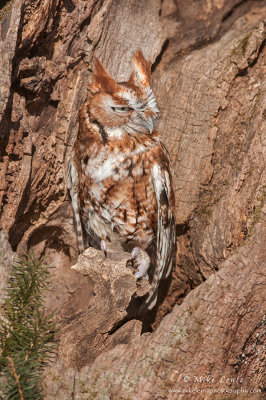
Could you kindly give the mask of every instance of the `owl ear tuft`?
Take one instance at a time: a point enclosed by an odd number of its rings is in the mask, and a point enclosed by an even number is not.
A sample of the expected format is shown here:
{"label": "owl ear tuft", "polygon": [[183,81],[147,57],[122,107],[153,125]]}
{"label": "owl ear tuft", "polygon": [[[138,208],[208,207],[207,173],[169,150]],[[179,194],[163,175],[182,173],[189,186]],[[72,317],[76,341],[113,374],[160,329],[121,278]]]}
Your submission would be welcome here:
{"label": "owl ear tuft", "polygon": [[105,68],[101,62],[96,58],[94,60],[94,70],[93,74],[94,82],[92,86],[94,92],[98,87],[98,90],[106,92],[111,94],[115,92],[117,88],[117,85],[115,80],[110,76]]}
{"label": "owl ear tuft", "polygon": [[139,50],[134,54],[133,59],[133,65],[135,70],[132,74],[130,78],[131,82],[136,84],[139,85],[139,84],[146,88],[150,83],[151,75],[151,63],[149,62],[145,59],[141,50]]}

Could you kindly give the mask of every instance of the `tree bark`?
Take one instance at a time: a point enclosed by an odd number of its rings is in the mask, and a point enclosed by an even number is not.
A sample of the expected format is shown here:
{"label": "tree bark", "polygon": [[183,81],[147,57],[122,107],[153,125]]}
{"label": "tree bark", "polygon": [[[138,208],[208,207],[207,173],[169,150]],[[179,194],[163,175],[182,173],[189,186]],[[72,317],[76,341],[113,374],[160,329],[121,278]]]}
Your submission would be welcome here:
{"label": "tree bark", "polygon": [[[70,368],[66,370],[64,365],[58,363],[46,371],[46,399],[52,400],[56,392],[59,399],[67,399],[73,389],[73,398],[78,400],[97,399],[132,399],[136,400],[165,399],[204,399],[208,398],[223,399],[230,394],[230,399],[245,398],[263,399],[263,366],[265,359],[264,348],[264,321],[263,310],[265,301],[265,227],[258,223],[253,238],[244,246],[222,263],[220,271],[213,275],[205,282],[188,294],[181,305],[176,305],[170,314],[165,317],[154,333],[147,333],[129,344],[121,344],[108,352],[102,353],[91,366],[87,366],[77,372]],[[255,234],[264,237],[262,242],[257,241]]]}
{"label": "tree bark", "polygon": [[[121,0],[16,0],[1,10],[0,40],[0,203],[1,242],[8,246],[6,236],[13,251],[32,250],[38,255],[47,254],[48,260],[55,268],[52,277],[52,292],[47,301],[47,309],[57,308],[60,322],[59,359],[53,370],[47,371],[46,398],[70,398],[73,390],[76,399],[95,398],[173,399],[192,398],[193,394],[172,391],[193,388],[262,390],[262,303],[263,263],[265,259],[263,244],[263,222],[265,218],[265,28],[266,2],[233,0],[225,1]],[[94,55],[100,59],[114,78],[122,82],[131,75],[131,56],[139,47],[152,63],[152,84],[161,112],[159,132],[170,154],[174,177],[178,245],[177,262],[167,294],[162,297],[152,326],[155,332],[140,336],[139,322],[123,321],[132,324],[124,328],[122,324],[128,303],[124,301],[120,316],[109,323],[118,310],[114,306],[107,327],[108,341],[101,342],[92,357],[85,355],[81,364],[76,362],[83,350],[77,341],[70,352],[67,341],[74,338],[81,313],[88,322],[87,302],[91,301],[92,286],[83,275],[70,268],[77,260],[77,242],[66,185],[66,176],[69,159],[78,129],[78,112],[87,96]],[[118,324],[128,332],[117,341],[110,338]],[[211,376],[215,382],[197,382],[199,376]],[[262,393],[248,393],[251,398],[262,398]],[[66,329],[70,313],[74,324]],[[136,287],[133,281],[129,293],[135,293]],[[202,391],[197,398],[207,398]],[[1,265],[7,271],[9,262]],[[215,393],[216,398],[223,398],[221,393]]]}

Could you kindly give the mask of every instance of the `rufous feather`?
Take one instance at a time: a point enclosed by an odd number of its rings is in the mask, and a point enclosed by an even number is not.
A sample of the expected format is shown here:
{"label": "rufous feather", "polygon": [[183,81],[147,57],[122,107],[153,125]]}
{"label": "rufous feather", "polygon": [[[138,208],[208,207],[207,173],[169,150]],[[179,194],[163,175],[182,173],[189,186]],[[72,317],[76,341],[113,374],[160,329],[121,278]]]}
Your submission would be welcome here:
{"label": "rufous feather", "polygon": [[146,60],[141,50],[137,50],[133,57],[133,63],[135,70],[135,76],[131,75],[132,79],[136,80],[134,81],[135,85],[137,83],[142,85],[142,86],[146,87],[150,84],[151,74],[151,63]]}
{"label": "rufous feather", "polygon": [[96,84],[99,88],[101,90],[111,94],[115,92],[117,88],[117,85],[115,80],[110,76],[105,68],[100,61],[96,58],[94,60],[94,80]]}

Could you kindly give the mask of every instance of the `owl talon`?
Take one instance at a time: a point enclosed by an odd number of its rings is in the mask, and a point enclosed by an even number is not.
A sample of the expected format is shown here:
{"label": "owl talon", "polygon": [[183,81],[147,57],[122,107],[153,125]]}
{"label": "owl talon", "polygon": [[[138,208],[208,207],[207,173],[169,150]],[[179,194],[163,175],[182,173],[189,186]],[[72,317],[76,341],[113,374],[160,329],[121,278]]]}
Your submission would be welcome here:
{"label": "owl talon", "polygon": [[140,257],[140,251],[138,247],[136,247],[132,250],[131,254],[133,261],[135,258],[138,262],[141,258]]}
{"label": "owl talon", "polygon": [[104,252],[106,259],[107,257],[107,249],[106,242],[103,240],[101,240],[100,246],[102,251]]}
{"label": "owl talon", "polygon": [[149,277],[147,273],[145,274],[144,275],[141,271],[137,271],[134,275],[137,279],[141,279],[143,277],[148,280],[149,280]]}
{"label": "owl talon", "polygon": [[150,261],[149,257],[145,251],[141,250],[137,247],[136,247],[132,250],[131,254],[133,265],[137,265],[137,270],[134,275],[138,279],[144,277],[147,279],[149,279],[147,272],[150,265]]}

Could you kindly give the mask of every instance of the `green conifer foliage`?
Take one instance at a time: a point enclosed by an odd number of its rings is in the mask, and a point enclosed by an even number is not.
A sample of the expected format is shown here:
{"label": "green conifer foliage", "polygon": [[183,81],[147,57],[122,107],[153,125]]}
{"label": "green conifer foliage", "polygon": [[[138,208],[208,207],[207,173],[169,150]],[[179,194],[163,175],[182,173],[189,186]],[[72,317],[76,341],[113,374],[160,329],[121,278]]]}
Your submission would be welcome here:
{"label": "green conifer foliage", "polygon": [[53,341],[54,329],[53,314],[45,315],[44,308],[44,300],[47,290],[49,290],[49,277],[48,266],[44,263],[44,259],[38,260],[33,256],[27,255],[18,262],[14,264],[7,289],[7,295],[1,308],[0,331],[0,400],[27,400],[42,399],[41,374],[44,367],[51,361],[55,351],[55,345]]}

